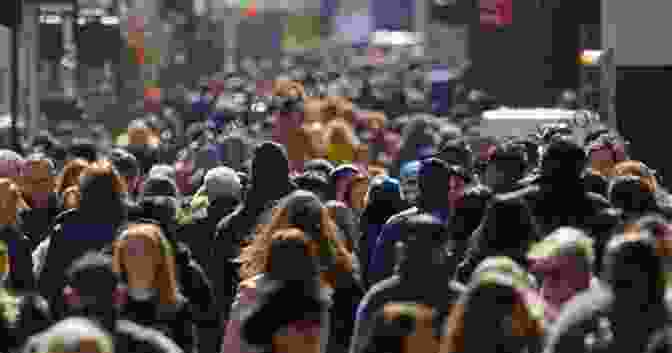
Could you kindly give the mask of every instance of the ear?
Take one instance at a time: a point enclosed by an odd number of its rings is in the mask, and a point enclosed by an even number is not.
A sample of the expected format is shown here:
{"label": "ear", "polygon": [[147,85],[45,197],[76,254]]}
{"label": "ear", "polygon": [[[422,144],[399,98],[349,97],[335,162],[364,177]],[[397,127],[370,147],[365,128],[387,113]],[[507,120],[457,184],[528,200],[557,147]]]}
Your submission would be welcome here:
{"label": "ear", "polygon": [[68,285],[63,290],[64,299],[65,303],[69,306],[77,306],[81,305],[81,299],[77,290]]}

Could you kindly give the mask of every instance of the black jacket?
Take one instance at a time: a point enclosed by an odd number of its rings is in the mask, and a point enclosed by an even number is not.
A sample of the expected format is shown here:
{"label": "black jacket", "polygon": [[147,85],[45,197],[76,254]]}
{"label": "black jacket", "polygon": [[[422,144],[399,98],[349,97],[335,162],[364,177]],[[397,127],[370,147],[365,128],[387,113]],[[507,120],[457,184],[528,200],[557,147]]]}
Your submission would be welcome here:
{"label": "black jacket", "polygon": [[31,250],[32,246],[31,241],[24,235],[20,231],[17,226],[4,226],[0,231],[0,239],[8,245],[11,264],[11,268],[6,286],[7,288],[18,291],[32,291],[36,289],[36,284],[33,272],[33,263]]}

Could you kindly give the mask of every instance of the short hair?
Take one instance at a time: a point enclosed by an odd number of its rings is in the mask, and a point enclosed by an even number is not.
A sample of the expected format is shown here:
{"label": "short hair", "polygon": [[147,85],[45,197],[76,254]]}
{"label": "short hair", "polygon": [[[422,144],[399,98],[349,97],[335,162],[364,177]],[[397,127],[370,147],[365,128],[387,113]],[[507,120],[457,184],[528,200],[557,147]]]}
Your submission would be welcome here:
{"label": "short hair", "polygon": [[99,252],[95,252],[91,251],[86,253],[74,261],[66,271],[66,277],[69,285],[80,290],[87,290],[96,291],[101,294],[110,289],[116,287],[118,280],[118,276],[114,273],[112,265],[112,257]]}

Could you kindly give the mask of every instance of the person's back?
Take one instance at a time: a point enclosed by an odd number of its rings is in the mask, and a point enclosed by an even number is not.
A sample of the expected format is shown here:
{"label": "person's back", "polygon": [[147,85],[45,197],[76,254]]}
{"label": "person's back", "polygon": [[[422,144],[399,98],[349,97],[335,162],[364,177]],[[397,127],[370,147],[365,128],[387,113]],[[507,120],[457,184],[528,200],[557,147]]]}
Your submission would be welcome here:
{"label": "person's back", "polygon": [[372,315],[388,303],[398,301],[419,303],[427,305],[440,312],[447,313],[463,290],[463,286],[451,280],[457,261],[453,254],[456,242],[451,239],[447,227],[437,218],[425,213],[410,216],[402,230],[408,235],[405,243],[397,242],[397,261],[396,274],[375,284],[360,303],[356,316],[355,331],[350,348],[350,353],[361,353],[363,339],[369,335],[372,323]]}

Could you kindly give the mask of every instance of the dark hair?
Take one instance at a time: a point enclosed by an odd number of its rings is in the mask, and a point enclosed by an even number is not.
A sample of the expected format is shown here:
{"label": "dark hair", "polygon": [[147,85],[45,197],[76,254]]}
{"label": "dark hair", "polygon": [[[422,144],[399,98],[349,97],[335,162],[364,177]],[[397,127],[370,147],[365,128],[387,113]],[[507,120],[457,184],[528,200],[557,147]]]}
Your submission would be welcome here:
{"label": "dark hair", "polygon": [[80,158],[88,161],[93,162],[97,160],[99,151],[97,145],[92,141],[85,139],[75,139],[68,149],[68,154],[76,158]]}
{"label": "dark hair", "polygon": [[66,271],[66,279],[69,285],[80,290],[84,290],[88,292],[94,292],[99,294],[110,293],[116,286],[118,282],[118,276],[113,272],[112,265],[112,257],[99,252],[90,251],[86,253],[74,261]]}
{"label": "dark hair", "polygon": [[330,191],[330,185],[328,179],[323,176],[322,173],[309,171],[302,174],[294,178],[294,181],[299,188],[305,190],[310,191],[321,196],[328,196]]}
{"label": "dark hair", "polygon": [[120,175],[127,177],[133,177],[138,176],[140,171],[139,167],[139,163],[135,156],[125,150],[120,148],[112,149],[108,154],[108,158],[112,163]]}
{"label": "dark hair", "polygon": [[609,185],[608,192],[609,199],[614,206],[628,212],[637,212],[641,213],[650,212],[655,212],[658,208],[655,196],[648,188],[641,178],[637,176],[625,175],[627,176],[617,176],[612,179]]}

